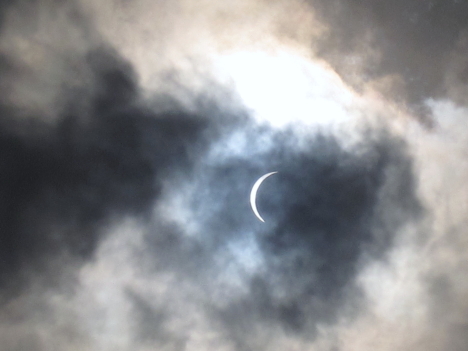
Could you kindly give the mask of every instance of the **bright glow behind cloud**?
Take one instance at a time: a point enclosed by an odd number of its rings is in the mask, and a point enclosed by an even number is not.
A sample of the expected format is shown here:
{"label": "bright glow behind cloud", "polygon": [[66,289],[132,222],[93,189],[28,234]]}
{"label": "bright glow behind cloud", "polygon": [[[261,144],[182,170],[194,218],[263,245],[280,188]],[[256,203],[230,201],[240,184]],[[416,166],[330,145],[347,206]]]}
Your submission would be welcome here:
{"label": "bright glow behind cloud", "polygon": [[253,52],[244,51],[222,56],[217,60],[216,65],[220,75],[231,82],[245,105],[252,110],[254,116],[261,121],[266,121],[276,127],[280,127],[300,122],[309,125],[328,125],[347,121],[349,116],[347,109],[353,101],[353,94],[344,86],[339,77],[324,66],[288,52],[283,51],[273,55],[265,52]]}

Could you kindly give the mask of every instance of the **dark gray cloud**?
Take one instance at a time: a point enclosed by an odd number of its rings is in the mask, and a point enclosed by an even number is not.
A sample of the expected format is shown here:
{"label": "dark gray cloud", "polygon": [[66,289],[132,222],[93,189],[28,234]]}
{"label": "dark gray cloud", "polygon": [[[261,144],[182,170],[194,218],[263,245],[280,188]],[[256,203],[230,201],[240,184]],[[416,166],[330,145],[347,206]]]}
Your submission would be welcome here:
{"label": "dark gray cloud", "polygon": [[[397,77],[393,87],[384,87],[383,92],[387,98],[391,95],[398,101],[406,103],[422,116],[429,111],[422,104],[425,98],[447,96],[448,88],[446,84],[446,74],[454,68],[453,53],[460,51],[460,44],[468,26],[468,2],[464,1],[423,0],[405,1],[366,0],[354,1],[341,0],[329,1],[312,0],[308,1],[329,28],[329,32],[319,40],[319,53],[330,62],[347,81],[356,86],[391,75]],[[460,73],[457,79],[462,80],[464,67],[455,68]],[[357,71],[355,61],[359,62]]]}
{"label": "dark gray cloud", "polygon": [[[416,221],[423,211],[414,192],[414,183],[411,158],[406,154],[404,143],[385,134],[369,135],[362,144],[347,151],[334,136],[318,135],[308,141],[307,147],[295,148],[291,145],[292,133],[272,133],[272,148],[250,158],[224,159],[205,181],[210,187],[208,199],[196,198],[197,206],[208,212],[212,202],[220,204],[203,228],[219,241],[223,237],[222,247],[258,225],[246,202],[252,180],[268,171],[277,170],[278,174],[268,179],[262,187],[257,204],[268,224],[268,229],[254,229],[259,250],[264,262],[263,270],[247,279],[248,293],[232,301],[227,308],[218,311],[218,317],[225,323],[228,334],[242,345],[257,323],[275,326],[307,338],[313,337],[317,323],[334,323],[336,315],[345,309],[344,303],[358,303],[359,292],[354,283],[359,267],[371,258],[383,258],[387,249],[391,247],[396,231],[407,223]],[[391,203],[381,203],[381,198],[391,193],[396,195]],[[258,137],[263,133],[257,130],[249,133]]]}
{"label": "dark gray cloud", "polygon": [[[113,217],[123,215],[144,215],[160,192],[161,177],[168,175],[174,166],[183,166],[188,160],[188,150],[195,151],[195,142],[203,129],[204,121],[180,109],[157,114],[138,103],[138,88],[132,69],[112,49],[98,48],[88,53],[85,63],[93,73],[93,84],[90,88],[96,91],[89,102],[90,110],[64,111],[56,124],[49,125],[36,116],[18,117],[14,108],[3,106],[0,141],[1,179],[0,184],[1,260],[0,277],[2,287],[8,287],[24,265],[43,265],[55,255],[64,250],[80,257],[90,258],[99,240],[100,227]],[[74,94],[65,97],[73,103]]]}
{"label": "dark gray cloud", "polygon": [[[146,237],[147,256],[153,263],[151,270],[171,271],[185,284],[189,281],[210,296],[216,296],[219,285],[218,280],[230,274],[230,268],[249,260],[249,249],[241,244],[253,235],[253,246],[257,247],[256,255],[261,262],[259,267],[247,268],[238,276],[244,289],[241,293],[235,288],[225,293],[221,299],[215,297],[206,307],[216,328],[220,327],[228,343],[240,350],[249,350],[271,330],[277,329],[305,340],[314,340],[319,324],[335,324],[339,315],[357,316],[364,302],[360,289],[354,282],[360,269],[372,260],[384,260],[399,228],[419,220],[424,211],[414,191],[413,165],[403,141],[384,132],[370,132],[361,144],[346,149],[334,135],[318,134],[309,138],[302,147],[298,146],[293,132],[278,132],[273,129],[251,125],[243,131],[252,142],[249,153],[215,159],[210,166],[200,166],[190,177],[196,191],[184,194],[200,229],[193,235],[187,235],[186,229],[173,224],[151,228]],[[267,223],[262,225],[253,215],[247,200],[252,183],[261,175],[272,170],[279,172],[264,183],[259,193],[258,206]],[[266,149],[256,149],[255,138],[272,141]],[[237,254],[232,255],[231,247],[237,247]],[[268,340],[262,340],[263,347],[268,348]],[[224,261],[219,261],[219,257],[229,257]]]}

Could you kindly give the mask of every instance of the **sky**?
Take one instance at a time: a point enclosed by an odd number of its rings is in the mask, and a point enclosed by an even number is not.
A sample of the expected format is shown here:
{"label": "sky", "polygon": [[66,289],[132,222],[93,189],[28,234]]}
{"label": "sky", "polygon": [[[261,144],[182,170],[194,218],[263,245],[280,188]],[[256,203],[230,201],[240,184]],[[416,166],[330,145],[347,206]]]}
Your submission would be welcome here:
{"label": "sky", "polygon": [[[468,201],[468,87],[468,0],[432,0],[198,0],[0,0],[0,344],[3,351],[284,351],[465,351],[468,347],[468,243],[466,237]],[[256,219],[249,202],[250,191],[261,175],[277,171],[258,188],[257,207],[265,222]]]}

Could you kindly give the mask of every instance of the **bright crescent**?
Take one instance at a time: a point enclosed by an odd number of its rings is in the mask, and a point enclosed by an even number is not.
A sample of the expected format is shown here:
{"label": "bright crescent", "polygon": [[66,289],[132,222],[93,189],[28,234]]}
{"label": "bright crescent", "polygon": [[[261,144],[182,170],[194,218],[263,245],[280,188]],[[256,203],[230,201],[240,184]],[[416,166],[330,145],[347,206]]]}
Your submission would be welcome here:
{"label": "bright crescent", "polygon": [[279,172],[275,171],[275,172],[271,172],[264,175],[257,180],[253,186],[250,195],[250,203],[253,211],[256,216],[260,221],[265,222],[259,213],[256,204],[256,200],[257,192],[260,186],[265,179],[272,175]]}

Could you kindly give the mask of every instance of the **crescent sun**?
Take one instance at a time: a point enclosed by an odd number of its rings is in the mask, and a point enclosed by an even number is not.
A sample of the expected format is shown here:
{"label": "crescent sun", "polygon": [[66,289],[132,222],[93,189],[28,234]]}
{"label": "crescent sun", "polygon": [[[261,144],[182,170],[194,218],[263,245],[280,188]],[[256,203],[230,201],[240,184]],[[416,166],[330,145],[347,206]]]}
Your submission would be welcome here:
{"label": "crescent sun", "polygon": [[272,175],[279,172],[275,171],[275,172],[271,172],[264,175],[257,180],[253,186],[250,195],[250,203],[253,211],[255,215],[260,221],[265,222],[259,213],[256,204],[256,200],[257,192],[260,186],[265,179]]}

